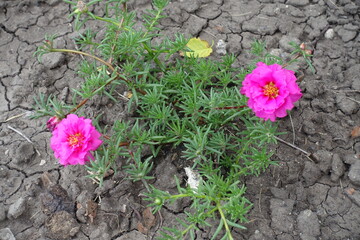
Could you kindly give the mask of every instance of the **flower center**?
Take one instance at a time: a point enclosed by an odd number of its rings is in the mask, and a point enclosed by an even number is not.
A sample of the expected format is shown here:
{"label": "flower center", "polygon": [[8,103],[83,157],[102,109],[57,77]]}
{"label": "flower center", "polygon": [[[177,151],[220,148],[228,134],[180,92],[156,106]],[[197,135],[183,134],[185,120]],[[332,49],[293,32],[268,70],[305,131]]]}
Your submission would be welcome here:
{"label": "flower center", "polygon": [[279,94],[279,89],[277,88],[273,82],[270,82],[263,87],[263,91],[264,95],[268,97],[274,99],[272,98],[276,98]]}
{"label": "flower center", "polygon": [[77,147],[82,145],[85,138],[84,137],[81,133],[75,133],[77,134],[73,134],[68,137],[68,142],[71,147]]}

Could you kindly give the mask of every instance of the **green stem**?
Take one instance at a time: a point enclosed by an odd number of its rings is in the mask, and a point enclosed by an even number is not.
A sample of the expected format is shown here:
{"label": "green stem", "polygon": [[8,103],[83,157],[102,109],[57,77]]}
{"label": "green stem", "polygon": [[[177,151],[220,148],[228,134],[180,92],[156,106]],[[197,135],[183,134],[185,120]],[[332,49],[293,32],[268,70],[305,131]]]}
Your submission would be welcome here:
{"label": "green stem", "polygon": [[[155,62],[160,68],[163,72],[165,72],[165,68],[159,59],[154,55],[154,51],[148,46],[148,44],[144,42],[143,45],[144,47],[148,52],[151,56]],[[150,30],[151,29],[152,29],[160,17],[162,12],[162,9],[159,9],[154,19],[147,29],[148,30],[144,33],[143,38],[145,38],[148,34]]]}
{"label": "green stem", "polygon": [[113,24],[119,27],[121,27],[121,24],[120,24],[109,19],[103,18],[95,15],[91,15],[97,20],[98,20]]}
{"label": "green stem", "polygon": [[179,198],[190,197],[190,195],[188,194],[179,194],[175,195],[172,195],[168,197],[164,197],[164,199],[168,200],[169,199],[175,199]]}
{"label": "green stem", "polygon": [[157,65],[158,65],[162,72],[165,72],[166,71],[165,68],[161,62],[155,55],[153,50],[144,42],[143,45],[146,51],[148,51],[149,54]]}
{"label": "green stem", "polygon": [[211,210],[205,213],[207,214],[204,215],[209,216],[214,212],[218,210],[218,207],[216,207]]}
{"label": "green stem", "polygon": [[82,55],[92,58],[102,63],[108,67],[108,68],[114,72],[115,72],[115,68],[109,63],[102,59],[98,57],[85,52],[82,52],[77,50],[67,49],[63,49],[51,48],[50,47],[49,52],[59,52],[70,53]]}
{"label": "green stem", "polygon": [[224,224],[226,231],[228,234],[228,238],[229,240],[233,240],[229,226],[227,223],[226,219],[221,207],[220,202],[217,202],[216,205],[219,212],[222,220]]}
{"label": "green stem", "polygon": [[194,228],[195,224],[190,224],[192,225],[189,225],[186,229],[181,232],[181,236],[185,236],[185,235],[190,229]]}
{"label": "green stem", "polygon": [[[185,229],[181,232],[182,237],[183,236],[185,236],[187,232],[191,229],[195,227],[195,224],[193,223],[190,225]],[[219,209],[216,207],[214,208],[210,211],[205,213],[204,214],[208,216],[210,215],[217,210]]]}
{"label": "green stem", "polygon": [[242,147],[241,152],[240,150],[238,155],[243,155],[245,151],[246,150],[247,150],[249,146],[252,142],[252,138],[251,141],[249,138],[249,142],[248,140],[245,145]]}
{"label": "green stem", "polygon": [[143,179],[141,179],[142,182],[145,187],[149,193],[151,192],[150,188],[146,181]]}
{"label": "green stem", "polygon": [[147,29],[148,30],[144,33],[143,38],[145,38],[148,34],[150,30],[151,29],[153,28],[155,24],[158,20],[159,19],[163,9],[158,9],[158,11],[154,19]]}
{"label": "green stem", "polygon": [[173,195],[166,197],[163,198],[167,200],[170,199],[175,199],[179,198],[190,197],[192,196],[198,198],[206,199],[206,198],[211,200],[214,201],[214,199],[207,197],[209,196],[203,195],[198,195],[182,194],[176,194],[178,195]]}

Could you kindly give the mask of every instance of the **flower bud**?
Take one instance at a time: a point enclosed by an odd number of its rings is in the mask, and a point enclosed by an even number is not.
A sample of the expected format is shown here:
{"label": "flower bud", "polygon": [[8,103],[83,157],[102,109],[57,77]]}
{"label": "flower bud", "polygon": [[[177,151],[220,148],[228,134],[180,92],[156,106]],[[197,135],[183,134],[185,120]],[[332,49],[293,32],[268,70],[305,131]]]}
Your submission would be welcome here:
{"label": "flower bud", "polygon": [[157,205],[162,205],[163,202],[162,199],[157,197],[157,199],[156,197],[154,203]]}
{"label": "flower bud", "polygon": [[301,43],[299,47],[300,47],[301,50],[305,50],[306,48],[306,47],[305,43]]}
{"label": "flower bud", "polygon": [[45,40],[44,43],[47,47],[51,49],[52,47],[53,49],[53,42],[49,40]]}
{"label": "flower bud", "polygon": [[83,1],[78,1],[76,8],[77,8],[75,11],[75,13],[85,13],[89,10],[88,9],[86,5]]}
{"label": "flower bud", "polygon": [[309,49],[306,49],[305,52],[307,55],[312,55],[313,51]]}
{"label": "flower bud", "polygon": [[62,121],[56,116],[51,117],[47,122],[46,125],[49,130],[49,131],[53,132],[58,124],[59,123]]}

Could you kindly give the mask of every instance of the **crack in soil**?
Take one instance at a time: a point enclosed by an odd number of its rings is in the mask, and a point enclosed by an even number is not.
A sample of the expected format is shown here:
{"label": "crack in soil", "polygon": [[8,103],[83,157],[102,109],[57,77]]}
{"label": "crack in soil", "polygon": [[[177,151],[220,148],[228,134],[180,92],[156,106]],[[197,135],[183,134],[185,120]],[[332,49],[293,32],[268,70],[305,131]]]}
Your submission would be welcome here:
{"label": "crack in soil", "polygon": [[[12,193],[7,196],[7,199],[11,198],[13,196],[18,193],[18,192],[22,187],[24,183],[25,179],[24,175],[25,177],[25,174],[23,172],[19,171],[16,169],[14,169],[6,165],[1,164],[0,166],[0,168],[2,168],[1,166],[4,166],[10,170],[18,172],[22,174],[24,176],[20,176],[21,182],[18,186]],[[5,202],[6,200],[4,199],[3,201]]]}
{"label": "crack in soil", "polygon": [[[7,88],[3,83],[1,79],[0,78],[0,83],[3,88],[4,86],[4,99],[6,100],[7,104],[7,110],[10,111],[10,100],[7,95]],[[0,124],[4,123],[5,122],[1,122]]]}

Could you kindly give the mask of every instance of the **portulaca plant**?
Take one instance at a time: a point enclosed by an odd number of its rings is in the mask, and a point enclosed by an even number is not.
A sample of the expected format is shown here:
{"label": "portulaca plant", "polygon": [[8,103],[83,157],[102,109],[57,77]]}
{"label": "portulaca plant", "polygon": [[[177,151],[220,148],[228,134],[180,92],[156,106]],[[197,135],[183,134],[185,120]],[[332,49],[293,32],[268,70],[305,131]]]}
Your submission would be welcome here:
{"label": "portulaca plant", "polygon": [[[80,29],[88,19],[105,22],[107,26],[104,38],[95,42],[96,32],[87,28],[76,40],[80,50],[55,48],[54,43],[55,36],[47,37],[36,53],[40,60],[42,55],[53,52],[70,53],[86,57],[79,67],[79,75],[85,79],[82,86],[72,91],[75,101],[71,104],[62,103],[54,96],[38,96],[35,118],[48,116],[47,128],[53,133],[49,143],[57,160],[63,166],[80,164],[87,168],[92,179],[101,185],[110,170],[125,171],[129,179],[142,182],[148,191],[144,195],[155,213],[164,206],[180,198],[191,198],[192,204],[186,219],[179,219],[179,227],[164,229],[161,239],[193,239],[199,227],[209,226],[209,219],[217,218],[213,239],[220,235],[224,239],[233,239],[232,228],[242,229],[252,203],[245,198],[246,185],[242,177],[252,175],[257,176],[271,164],[276,164],[271,159],[272,154],[268,149],[269,143],[276,143],[277,128],[276,119],[285,117],[302,95],[294,72],[285,68],[289,63],[283,63],[282,59],[265,53],[263,42],[254,42],[253,51],[257,60],[248,63],[248,67],[241,69],[232,67],[237,60],[234,55],[227,55],[218,60],[212,60],[198,54],[193,46],[196,40],[191,40],[180,34],[173,36],[162,36],[157,26],[168,0],[153,0],[153,9],[143,16],[143,29],[135,29],[135,13],[127,11],[125,0],[93,0],[88,3],[65,1],[74,7],[75,29]],[[182,149],[182,157],[187,165],[186,172],[189,178],[189,185],[182,185],[177,178],[178,194],[172,195],[164,189],[158,189],[149,183],[154,162],[163,146],[173,146]],[[104,95],[118,105],[125,99],[113,93],[124,85],[127,89],[128,110],[135,111],[137,116],[134,121],[116,120],[112,126],[101,126],[96,119],[88,119],[81,111],[95,95]],[[294,45],[293,60],[303,56],[309,64],[310,53],[303,44],[299,46]],[[104,1],[106,17],[100,17],[89,11],[89,6]],[[144,148],[152,151],[152,157],[143,157]],[[124,157],[127,163],[120,168],[120,163]],[[162,41],[151,41],[161,36]],[[169,62],[170,56],[177,60]],[[212,51],[207,49],[207,56]]]}

